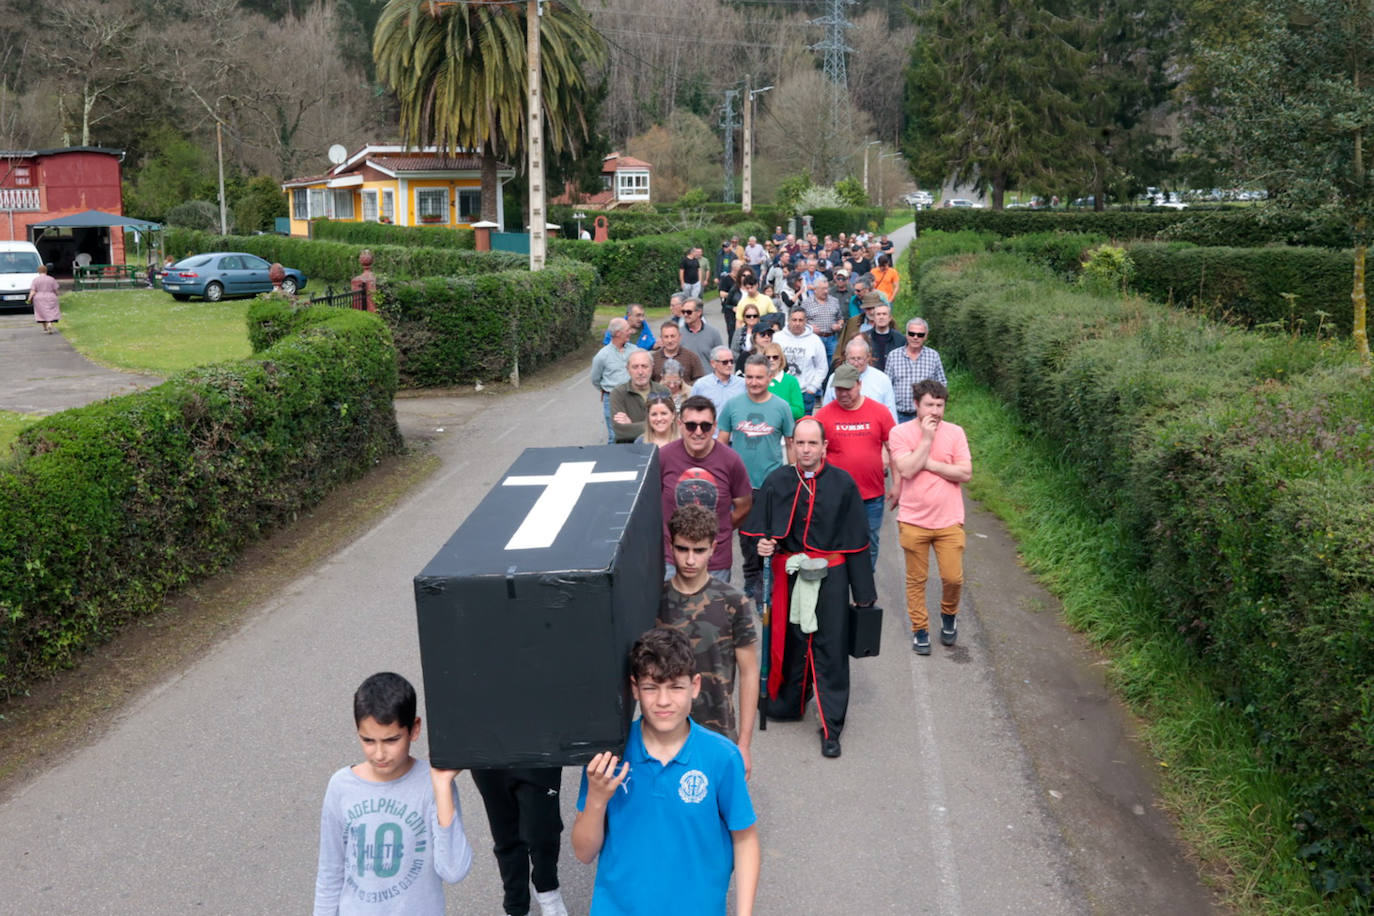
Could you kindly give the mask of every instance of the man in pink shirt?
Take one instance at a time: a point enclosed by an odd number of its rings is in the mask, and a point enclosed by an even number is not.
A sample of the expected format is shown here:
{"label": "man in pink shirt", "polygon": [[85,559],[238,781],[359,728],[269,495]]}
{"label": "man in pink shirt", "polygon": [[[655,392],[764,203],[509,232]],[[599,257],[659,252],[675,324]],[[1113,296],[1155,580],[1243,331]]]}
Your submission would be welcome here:
{"label": "man in pink shirt", "polygon": [[930,655],[925,589],[928,572],[929,551],[933,546],[943,589],[941,601],[941,643],[951,647],[957,639],[957,610],[963,582],[962,556],[965,545],[964,514],[961,484],[971,479],[971,457],[963,428],[943,421],[947,390],[943,384],[930,378],[913,385],[913,400],[917,408],[915,419],[898,425],[889,436],[889,451],[898,486],[896,495],[900,542],[905,555],[908,612],[913,631],[913,650],[919,655]]}

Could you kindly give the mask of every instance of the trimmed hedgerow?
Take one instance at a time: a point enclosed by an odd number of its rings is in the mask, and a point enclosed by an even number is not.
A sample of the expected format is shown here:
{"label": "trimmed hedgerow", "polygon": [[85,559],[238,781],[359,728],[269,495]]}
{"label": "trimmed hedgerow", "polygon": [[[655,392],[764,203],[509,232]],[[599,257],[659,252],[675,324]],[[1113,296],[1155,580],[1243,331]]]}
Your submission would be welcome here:
{"label": "trimmed hedgerow", "polygon": [[[827,235],[836,236],[841,232],[850,233],[860,230],[880,230],[885,220],[885,210],[877,207],[853,207],[851,208],[816,208],[807,212],[812,218],[812,231],[822,239]],[[798,227],[802,219],[798,216]]]}
{"label": "trimmed hedgerow", "polygon": [[1289,815],[1304,863],[1334,905],[1367,904],[1374,864],[1374,545],[1374,390],[1349,350],[1331,342],[1249,333],[1158,304],[1075,292],[1041,268],[1005,254],[948,258],[927,267],[917,294],[943,356],[997,390],[1031,427],[1058,444],[1085,474],[1085,499],[1133,533],[1143,580],[1149,584],[1155,613],[1193,646],[1213,672],[1218,701],[1230,704],[1253,724],[1257,749],[1291,785]]}
{"label": "trimmed hedgerow", "polygon": [[310,222],[312,238],[320,240],[340,241],[367,246],[386,245],[473,250],[475,246],[475,234],[473,230],[444,227],[410,226],[364,222],[315,220]]}
{"label": "trimmed hedgerow", "polygon": [[[553,258],[543,271],[531,272],[525,269],[455,278],[431,277],[413,281],[382,280],[377,291],[377,308],[392,330],[401,382],[405,387],[437,387],[504,379],[510,374],[518,354],[520,372],[527,373],[557,360],[585,343],[597,300],[598,281],[594,267],[564,258]],[[290,317],[267,312],[251,314],[265,340],[279,333]]]}
{"label": "trimmed hedgerow", "polygon": [[602,301],[623,304],[638,302],[652,307],[665,305],[669,295],[679,288],[677,280],[679,265],[688,250],[695,245],[701,247],[708,258],[719,245],[722,234],[764,237],[764,226],[757,223],[745,223],[722,229],[718,227],[599,243],[567,239],[555,239],[550,246],[551,253],[592,264],[600,276]]}
{"label": "trimmed hedgerow", "polygon": [[401,447],[392,404],[396,383],[395,357],[387,328],[376,316],[349,310],[316,308],[300,313],[298,330],[252,358],[184,371],[156,388],[52,415],[22,432],[0,474],[0,695],[13,695],[35,680],[74,663],[81,651],[105,638],[125,622],[158,607],[166,593],[226,566],[243,547],[296,515],[341,482],[363,475],[377,460]]}
{"label": "trimmed hedgerow", "polygon": [[1207,247],[1182,247],[1178,244],[1140,243],[1126,246],[1135,267],[1132,288],[1156,301],[1191,307],[1245,326],[1276,322],[1295,330],[1315,331],[1319,326],[1342,335],[1351,331],[1351,291],[1353,280],[1353,254],[1349,251],[1274,246],[1258,248]]}
{"label": "trimmed hedgerow", "polygon": [[1204,246],[1256,246],[1275,244],[1337,248],[1351,247],[1352,239],[1349,228],[1328,219],[1273,208],[1197,211],[1093,211],[1087,210],[1053,211],[1021,209],[998,211],[985,208],[941,208],[915,212],[915,221],[919,231],[930,229],[946,231],[973,230],[1011,236],[1054,231],[1099,234],[1115,240],[1152,240],[1185,241]]}
{"label": "trimmed hedgerow", "polygon": [[349,280],[361,272],[358,256],[365,247],[373,251],[373,273],[395,279],[435,276],[455,276],[509,270],[528,261],[526,257],[500,252],[479,252],[453,248],[413,247],[398,245],[366,245],[355,243],[270,235],[248,236],[223,236],[190,230],[167,229],[166,248],[177,256],[176,252],[243,251],[304,271],[311,292],[327,283],[346,286]]}

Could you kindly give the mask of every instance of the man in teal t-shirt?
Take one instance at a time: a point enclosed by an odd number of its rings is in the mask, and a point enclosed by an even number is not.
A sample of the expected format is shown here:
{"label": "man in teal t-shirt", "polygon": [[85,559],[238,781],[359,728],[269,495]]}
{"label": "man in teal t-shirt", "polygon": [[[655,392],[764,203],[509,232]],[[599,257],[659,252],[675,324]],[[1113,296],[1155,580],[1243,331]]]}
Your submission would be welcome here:
{"label": "man in teal t-shirt", "polygon": [[[744,365],[745,394],[736,396],[727,402],[720,412],[717,423],[719,441],[732,447],[742,459],[755,492],[768,475],[790,458],[792,432],[795,423],[789,403],[768,390],[771,370],[766,356],[749,356]],[[762,566],[755,550],[756,539],[740,538],[741,554],[743,559],[744,591],[751,599],[755,599]]]}

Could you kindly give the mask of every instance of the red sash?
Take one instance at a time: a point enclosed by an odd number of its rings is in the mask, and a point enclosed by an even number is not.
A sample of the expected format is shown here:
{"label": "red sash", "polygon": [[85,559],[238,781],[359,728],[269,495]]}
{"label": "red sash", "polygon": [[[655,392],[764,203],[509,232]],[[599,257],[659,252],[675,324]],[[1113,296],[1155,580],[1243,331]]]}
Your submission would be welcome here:
{"label": "red sash", "polygon": [[[790,591],[786,565],[787,559],[794,555],[775,552],[771,558],[772,590],[770,597],[770,634],[768,651],[770,662],[767,687],[768,698],[775,698],[782,682],[782,669],[786,630],[789,622],[790,612]],[[804,551],[800,553],[810,557],[825,559],[831,568],[845,563],[844,554]]]}

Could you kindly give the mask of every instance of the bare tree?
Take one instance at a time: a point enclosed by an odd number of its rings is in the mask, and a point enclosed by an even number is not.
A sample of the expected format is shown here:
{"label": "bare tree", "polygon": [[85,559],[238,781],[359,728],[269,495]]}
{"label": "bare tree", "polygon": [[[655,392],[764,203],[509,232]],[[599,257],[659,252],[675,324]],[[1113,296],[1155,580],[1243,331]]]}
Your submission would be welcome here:
{"label": "bare tree", "polygon": [[828,138],[824,129],[826,114],[823,109],[829,94],[824,77],[815,68],[802,68],[783,78],[772,92],[768,93],[765,107],[761,106],[758,122],[759,157],[768,161],[774,171],[786,175],[804,173],[817,183],[824,183],[829,164],[837,158],[849,160],[852,166],[862,152],[866,137],[871,135],[871,120],[865,111],[857,110],[852,113],[854,131],[850,138]]}
{"label": "bare tree", "polygon": [[691,189],[698,187],[708,191],[721,186],[723,175],[721,170],[722,152],[713,132],[702,119],[686,111],[679,110],[670,115],[666,125],[657,125],[626,143],[627,154],[651,162],[653,169],[652,196],[657,200],[675,200]]}
{"label": "bare tree", "polygon": [[[79,124],[80,145],[90,146],[93,127],[127,112],[141,77],[150,72],[153,56],[149,51],[147,39],[149,35],[139,8],[128,0],[109,0],[96,4],[75,0],[58,0],[43,7],[47,26],[41,34],[43,43],[41,58],[47,71],[61,80],[58,92],[59,109],[72,112]],[[70,145],[70,135],[64,118],[63,142]]]}
{"label": "bare tree", "polygon": [[847,37],[854,50],[847,62],[848,84],[856,104],[871,117],[876,138],[897,146],[901,139],[903,94],[903,72],[916,37],[915,27],[910,25],[897,28],[890,27],[888,13],[874,9],[866,12],[857,18]]}

